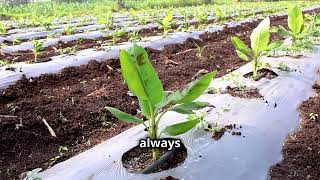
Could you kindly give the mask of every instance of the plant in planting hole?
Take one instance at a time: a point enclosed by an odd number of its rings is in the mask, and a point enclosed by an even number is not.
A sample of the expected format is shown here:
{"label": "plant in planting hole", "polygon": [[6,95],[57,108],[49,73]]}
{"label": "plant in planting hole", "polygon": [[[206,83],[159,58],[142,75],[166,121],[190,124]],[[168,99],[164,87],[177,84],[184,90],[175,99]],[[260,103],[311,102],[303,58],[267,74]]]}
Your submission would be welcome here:
{"label": "plant in planting hole", "polygon": [[16,45],[21,43],[21,39],[14,37],[12,40],[13,45]]}
{"label": "plant in planting hole", "polygon": [[66,25],[65,27],[64,25],[64,30],[66,34],[66,35],[70,35],[74,34],[75,30],[75,27]]}
{"label": "plant in planting hole", "polygon": [[215,12],[215,14],[217,18],[217,20],[221,20],[223,16],[222,10],[215,4],[213,7]]}
{"label": "plant in planting hole", "polygon": [[259,24],[253,31],[250,37],[251,43],[251,49],[242,41],[237,37],[235,36],[231,38],[231,40],[235,48],[237,53],[240,58],[246,61],[251,61],[253,65],[253,79],[256,80],[257,78],[257,73],[259,66],[259,61],[262,55],[266,55],[269,51],[274,49],[282,45],[283,42],[279,41],[274,42],[270,44],[269,45],[270,29],[270,20],[271,19],[267,18],[262,21]]}
{"label": "plant in planting hole", "polygon": [[[152,66],[149,60],[147,52],[141,47],[135,44],[128,51],[122,50],[120,52],[120,62],[122,75],[131,93],[137,97],[139,102],[141,113],[147,118],[147,124],[141,119],[135,117],[111,107],[107,107],[105,108],[120,120],[132,123],[143,124],[148,132],[151,139],[154,140],[158,139],[162,132],[171,136],[176,136],[184,133],[190,130],[197,125],[201,121],[198,119],[189,120],[168,126],[159,134],[159,123],[164,114],[169,111],[173,111],[184,114],[194,114],[194,110],[202,109],[210,104],[206,102],[192,102],[197,98],[206,90],[213,77],[216,75],[216,71],[206,74],[199,79],[188,84],[184,90],[180,90],[173,92],[165,92],[160,80]],[[159,149],[153,148],[152,150],[153,160],[159,159]]]}
{"label": "plant in planting hole", "polygon": [[185,9],[179,9],[179,13],[183,16],[183,22],[178,29],[182,31],[183,31],[187,30],[190,26],[190,25],[189,21],[188,23],[190,15]]}
{"label": "plant in planting hole", "polygon": [[3,35],[7,33],[7,26],[3,23],[0,21],[0,34]]}
{"label": "plant in planting hole", "polygon": [[139,30],[135,30],[137,31],[129,32],[128,35],[129,41],[134,42],[140,41],[141,39],[139,35]]}
{"label": "plant in planting hole", "polygon": [[198,25],[198,28],[200,28],[207,23],[208,19],[208,13],[206,12],[198,11],[197,13],[196,11],[195,17],[197,21]]}
{"label": "plant in planting hole", "polygon": [[38,19],[39,24],[47,31],[49,31],[52,24],[53,24],[53,19],[54,21],[53,17],[42,17]]}
{"label": "plant in planting hole", "polygon": [[104,27],[104,29],[110,29],[108,28],[112,27],[113,23],[113,19],[112,15],[108,14],[107,14],[106,18],[105,16],[98,16],[97,19],[97,24],[105,26]]}
{"label": "plant in planting hole", "polygon": [[138,16],[139,24],[140,25],[146,25],[148,20],[148,17],[146,16]]}
{"label": "plant in planting hole", "polygon": [[304,29],[304,21],[302,12],[301,8],[297,5],[293,5],[295,6],[290,6],[288,12],[288,24],[289,30],[286,30],[283,26],[275,27],[271,29],[271,32],[275,32],[280,35],[284,37],[291,37],[294,44],[296,41],[302,33]]}
{"label": "plant in planting hole", "polygon": [[112,45],[115,45],[118,39],[119,38],[120,38],[125,35],[125,29],[123,28],[118,29],[120,28],[116,28],[112,34],[111,33],[112,37]]}
{"label": "plant in planting hole", "polygon": [[41,50],[42,52],[43,48],[44,50],[43,43],[37,40],[33,40],[32,43],[33,44],[33,48],[32,50],[34,54],[34,61],[36,62],[38,61],[38,57]]}
{"label": "plant in planting hole", "polygon": [[196,56],[200,58],[204,57],[202,56],[203,54],[204,49],[208,46],[206,45],[202,46],[197,44],[196,42],[195,44],[197,48],[197,51]]}
{"label": "plant in planting hole", "polygon": [[306,27],[308,34],[309,34],[313,37],[320,37],[320,14],[315,14],[309,15],[311,14],[306,14],[305,17]]}
{"label": "plant in planting hole", "polygon": [[169,30],[170,30],[173,24],[174,24],[173,17],[173,9],[169,9],[166,13],[166,14],[163,18],[162,20],[158,20],[157,18],[156,22],[158,25],[159,29],[163,29],[164,36],[165,35],[167,35]]}

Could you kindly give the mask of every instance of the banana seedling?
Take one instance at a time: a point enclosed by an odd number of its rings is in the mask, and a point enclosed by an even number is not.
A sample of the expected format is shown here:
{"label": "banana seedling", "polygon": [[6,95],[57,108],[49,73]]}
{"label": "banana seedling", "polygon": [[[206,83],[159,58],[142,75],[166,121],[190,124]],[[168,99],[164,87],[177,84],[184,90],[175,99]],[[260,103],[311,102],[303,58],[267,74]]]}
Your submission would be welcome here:
{"label": "banana seedling", "polygon": [[196,18],[198,25],[199,28],[203,27],[203,25],[205,25],[207,23],[208,19],[208,14],[207,12],[203,12],[197,11],[199,12],[196,12],[195,18]]}
{"label": "banana seedling", "polygon": [[179,12],[183,17],[183,22],[178,29],[182,31],[186,30],[190,27],[190,23],[188,22],[190,17],[190,14],[184,9],[180,9]]}
{"label": "banana seedling", "polygon": [[271,29],[271,32],[274,32],[284,37],[291,37],[293,42],[294,43],[295,43],[302,33],[304,29],[304,21],[302,12],[301,8],[297,5],[292,5],[294,6],[290,6],[288,10],[288,25],[289,29],[288,30],[283,27],[284,26],[275,27]]}
{"label": "banana seedling", "polygon": [[66,35],[70,35],[74,34],[75,30],[75,27],[71,26],[67,26],[69,25],[65,26],[64,25],[64,30]]}
{"label": "banana seedling", "polygon": [[222,10],[215,4],[213,7],[215,12],[215,14],[217,18],[217,20],[222,20],[223,16]]}
{"label": "banana seedling", "polygon": [[128,37],[129,41],[133,42],[137,42],[141,40],[140,36],[139,35],[139,30],[135,30],[137,31],[130,32],[128,33]]}
{"label": "banana seedling", "polygon": [[277,41],[270,44],[269,45],[270,31],[270,20],[271,19],[267,18],[260,22],[260,23],[253,31],[250,37],[251,43],[251,48],[250,48],[242,41],[237,37],[235,36],[231,38],[231,40],[235,48],[237,53],[240,58],[246,61],[251,61],[253,66],[253,79],[256,80],[257,78],[257,72],[259,67],[260,61],[259,63],[261,56],[262,56],[266,54],[270,51],[282,45],[284,43],[281,41]]}
{"label": "banana seedling", "polygon": [[43,48],[44,50],[43,43],[37,40],[34,40],[32,41],[33,47],[32,51],[34,55],[34,62],[37,62],[38,61],[38,57],[41,50],[42,52]]}
{"label": "banana seedling", "polygon": [[162,20],[158,20],[157,18],[156,22],[158,25],[159,29],[163,29],[163,34],[166,36],[174,24],[173,17],[173,9],[169,9],[166,13],[166,14]]}
{"label": "banana seedling", "polygon": [[53,19],[54,21],[53,17],[42,17],[38,19],[38,23],[47,31],[49,31],[53,23]]}
{"label": "banana seedling", "polygon": [[117,28],[116,28],[112,34],[112,44],[115,45],[118,39],[125,35],[125,31],[124,28],[119,28],[121,29]]}
{"label": "banana seedling", "polygon": [[113,26],[113,17],[109,14],[108,13],[106,17],[104,16],[98,16],[97,19],[97,24],[105,26],[104,27],[104,29],[108,29]]}
{"label": "banana seedling", "polygon": [[7,33],[7,29],[8,29],[6,25],[4,23],[0,22],[0,34],[3,35]]}
{"label": "banana seedling", "polygon": [[[194,110],[199,110],[209,105],[209,103],[205,102],[194,101],[206,90],[216,73],[215,71],[207,74],[187,85],[185,89],[172,92],[165,92],[161,82],[150,62],[148,55],[144,48],[143,48],[135,44],[128,51],[122,50],[120,52],[120,62],[122,75],[131,93],[139,99],[140,111],[147,120],[145,123],[144,120],[128,114],[112,107],[107,107],[105,108],[120,120],[127,122],[138,124],[143,124],[148,132],[151,139],[153,140],[157,140],[162,132],[171,136],[176,136],[184,133],[194,128],[200,121],[200,119],[196,118],[171,125],[165,127],[159,135],[159,124],[163,115],[169,111],[173,111],[179,113],[188,115],[195,114]],[[153,160],[157,160],[159,157],[159,149],[153,147],[152,152]]]}
{"label": "banana seedling", "polygon": [[196,56],[200,58],[204,57],[203,56],[203,52],[206,47],[209,47],[206,45],[202,46],[197,44],[196,42],[195,44],[197,48],[197,51]]}

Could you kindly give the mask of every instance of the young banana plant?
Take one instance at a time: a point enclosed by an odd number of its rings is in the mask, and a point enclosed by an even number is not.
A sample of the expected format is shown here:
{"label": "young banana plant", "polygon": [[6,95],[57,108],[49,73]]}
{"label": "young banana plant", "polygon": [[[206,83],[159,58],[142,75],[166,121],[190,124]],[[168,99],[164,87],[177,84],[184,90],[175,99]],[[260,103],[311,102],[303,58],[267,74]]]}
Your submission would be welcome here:
{"label": "young banana plant", "polygon": [[[146,51],[141,47],[135,44],[128,51],[122,50],[120,52],[120,62],[122,75],[131,93],[136,96],[139,102],[141,112],[147,120],[145,123],[143,120],[111,107],[107,107],[105,108],[120,120],[132,123],[143,124],[148,131],[149,135],[152,140],[157,140],[162,132],[171,136],[176,136],[184,133],[195,127],[200,121],[199,119],[187,120],[183,122],[167,126],[159,135],[159,123],[164,114],[169,111],[174,111],[183,114],[194,114],[194,110],[201,109],[209,105],[207,102],[194,102],[208,87],[212,79],[216,75],[216,71],[206,74],[199,79],[188,84],[185,89],[169,93],[165,92],[160,80],[150,62]],[[159,149],[153,148],[152,150],[153,160],[159,159]]]}
{"label": "young banana plant", "polygon": [[0,34],[3,35],[7,33],[7,28],[5,24],[1,22],[0,23]]}
{"label": "young banana plant", "polygon": [[246,61],[251,61],[253,65],[253,79],[257,80],[257,73],[259,65],[259,61],[262,55],[264,55],[271,50],[272,50],[282,45],[283,42],[279,41],[274,42],[270,44],[269,45],[270,29],[270,20],[271,19],[267,18],[260,22],[260,23],[253,31],[250,37],[251,43],[251,48],[250,48],[242,41],[237,37],[235,36],[231,38],[231,40],[235,48],[237,53],[240,58]]}
{"label": "young banana plant", "polygon": [[165,35],[167,35],[169,30],[171,29],[173,24],[174,24],[173,17],[173,9],[169,9],[166,13],[166,14],[162,20],[156,20],[156,24],[157,23],[159,28],[162,29],[163,29],[164,36]]}
{"label": "young banana plant", "polygon": [[215,14],[217,18],[217,20],[221,20],[223,16],[222,10],[215,4],[213,7],[215,12]]}
{"label": "young banana plant", "polygon": [[288,30],[283,27],[284,26],[275,27],[271,29],[271,32],[274,32],[284,37],[291,37],[294,44],[296,41],[302,33],[304,29],[304,21],[302,12],[301,8],[297,5],[292,5],[294,6],[290,6],[288,10],[288,25],[289,29]]}
{"label": "young banana plant", "polygon": [[38,58],[40,51],[44,49],[43,45],[40,41],[36,40],[34,40],[32,41],[33,47],[33,49],[32,50],[34,54],[34,62],[37,62],[38,60]]}

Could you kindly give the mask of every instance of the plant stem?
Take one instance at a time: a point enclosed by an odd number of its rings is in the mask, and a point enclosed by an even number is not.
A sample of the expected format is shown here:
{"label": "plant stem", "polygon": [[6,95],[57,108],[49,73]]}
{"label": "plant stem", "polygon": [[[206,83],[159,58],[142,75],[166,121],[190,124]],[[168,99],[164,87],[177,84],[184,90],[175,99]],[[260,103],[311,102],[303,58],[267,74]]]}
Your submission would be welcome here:
{"label": "plant stem", "polygon": [[253,78],[255,81],[257,77],[257,73],[258,63],[257,58],[254,58],[253,63]]}
{"label": "plant stem", "polygon": [[[151,118],[151,140],[156,140],[157,138],[157,130],[156,119],[153,115]],[[158,159],[159,157],[159,149],[157,148],[152,148],[152,153],[153,159],[154,161]]]}

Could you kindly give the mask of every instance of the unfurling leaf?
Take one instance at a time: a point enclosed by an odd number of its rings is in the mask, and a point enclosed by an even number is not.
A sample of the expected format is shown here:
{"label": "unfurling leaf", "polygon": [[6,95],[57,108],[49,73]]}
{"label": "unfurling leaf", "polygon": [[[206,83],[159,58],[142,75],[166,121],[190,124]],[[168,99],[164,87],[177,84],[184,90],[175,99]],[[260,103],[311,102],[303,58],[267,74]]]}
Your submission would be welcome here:
{"label": "unfurling leaf", "polygon": [[294,37],[295,37],[302,32],[303,28],[303,16],[301,8],[297,5],[292,5],[294,6],[290,6],[288,12],[288,26],[292,33]]}
{"label": "unfurling leaf", "polygon": [[270,32],[270,20],[271,19],[267,18],[265,19],[259,23],[259,24],[253,31],[250,37],[251,43],[251,47],[253,50],[255,54],[255,56],[258,56],[267,46],[269,42]]}

